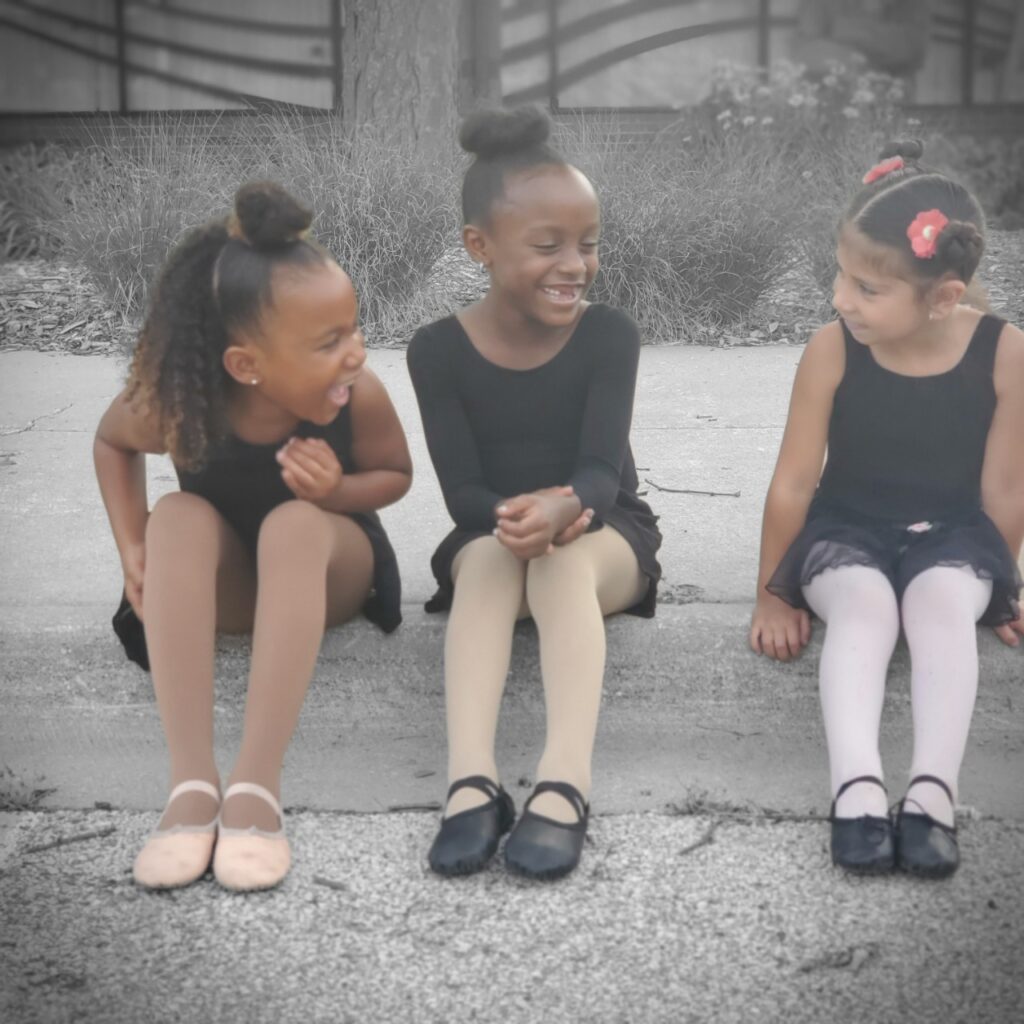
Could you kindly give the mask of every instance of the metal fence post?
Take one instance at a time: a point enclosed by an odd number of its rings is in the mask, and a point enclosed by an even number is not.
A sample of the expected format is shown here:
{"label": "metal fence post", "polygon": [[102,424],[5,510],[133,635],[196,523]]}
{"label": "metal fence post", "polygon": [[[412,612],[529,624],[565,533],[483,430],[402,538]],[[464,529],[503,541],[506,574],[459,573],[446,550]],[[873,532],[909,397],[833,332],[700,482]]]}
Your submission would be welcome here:
{"label": "metal fence post", "polygon": [[963,106],[969,106],[973,105],[974,75],[976,60],[976,41],[977,7],[976,0],[964,0],[964,12],[961,75],[961,98]]}
{"label": "metal fence post", "polygon": [[114,14],[116,34],[116,48],[118,95],[118,107],[120,114],[128,113],[128,90],[126,60],[125,2],[125,0],[114,0]]}
{"label": "metal fence post", "polygon": [[339,117],[343,116],[344,100],[343,94],[342,47],[343,19],[342,0],[328,0],[328,16],[331,41],[332,75],[332,108]]}

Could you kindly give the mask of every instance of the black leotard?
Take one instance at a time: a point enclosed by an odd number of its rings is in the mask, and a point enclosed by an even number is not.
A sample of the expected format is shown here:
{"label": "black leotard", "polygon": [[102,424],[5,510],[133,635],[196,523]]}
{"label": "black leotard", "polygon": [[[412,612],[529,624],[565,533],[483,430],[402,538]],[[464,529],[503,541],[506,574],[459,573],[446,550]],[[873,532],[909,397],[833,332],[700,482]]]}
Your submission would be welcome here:
{"label": "black leotard", "polygon": [[451,562],[463,545],[494,530],[496,505],[504,498],[557,485],[572,485],[584,508],[594,508],[593,530],[609,524],[629,542],[650,585],[644,599],[630,612],[653,616],[660,568],[655,556],[662,539],[650,507],[636,495],[638,482],[629,437],[639,352],[639,334],[629,315],[600,303],[586,308],[571,338],[551,360],[527,371],[503,368],[488,360],[475,347],[453,315],[417,330],[408,348],[408,364],[420,408],[427,444],[455,528],[442,542],[431,563],[440,590],[427,605],[428,611],[449,607],[452,593]]}
{"label": "black leotard", "polygon": [[1004,320],[982,315],[960,363],[945,373],[916,377],[888,371],[842,324],[846,368],[835,394],[829,427],[827,463],[804,525],[766,587],[795,607],[807,607],[801,588],[824,569],[853,564],[874,566],[886,574],[899,598],[914,575],[936,565],[969,566],[980,578],[993,580],[992,599],[980,622],[993,626],[1016,618],[1020,575],[1003,537],[981,507],[981,476],[987,438],[996,404],[993,371],[996,350]]}
{"label": "black leotard", "polygon": [[[210,502],[235,530],[249,550],[255,554],[260,524],[273,508],[295,497],[284,482],[275,455],[281,444],[250,444],[231,435],[213,451],[204,466],[196,472],[176,469],[182,491],[198,495]],[[377,513],[345,513],[362,528],[370,540],[374,557],[373,588],[363,608],[364,615],[386,632],[394,630],[401,621],[401,598],[400,579],[395,555]],[[357,472],[351,453],[352,436],[350,406],[343,406],[335,420],[324,426],[302,421],[293,433],[300,438],[324,438],[336,454],[344,472]]]}

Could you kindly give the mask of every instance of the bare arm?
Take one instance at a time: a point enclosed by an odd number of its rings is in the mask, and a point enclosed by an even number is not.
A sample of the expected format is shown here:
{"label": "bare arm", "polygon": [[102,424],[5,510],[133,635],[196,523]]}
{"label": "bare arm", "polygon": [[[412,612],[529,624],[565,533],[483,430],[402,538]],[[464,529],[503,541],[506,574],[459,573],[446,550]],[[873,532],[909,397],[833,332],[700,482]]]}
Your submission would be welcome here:
{"label": "bare arm", "polygon": [[99,487],[125,574],[126,593],[137,613],[141,614],[141,591],[146,523],[148,516],[145,468],[145,453],[159,454],[166,451],[155,419],[130,406],[123,391],[113,401],[101,418],[94,440],[94,463]]}
{"label": "bare arm", "polygon": [[832,323],[820,329],[808,343],[795,377],[787,421],[776,466],[766,499],[763,520],[756,602],[749,641],[754,651],[785,659],[796,654],[809,639],[809,619],[805,611],[795,609],[765,590],[765,585],[802,527],[821,474],[834,395],[842,376],[845,363],[842,332],[838,323]]}
{"label": "bare arm", "polygon": [[412,468],[405,435],[386,390],[375,374],[366,368],[351,391],[352,456],[356,469],[347,473],[343,471],[333,450],[325,440],[293,438],[278,454],[284,481],[297,497],[310,501],[326,510],[338,513],[371,512],[396,502],[407,492],[411,484]]}
{"label": "bare arm", "polygon": [[[989,433],[982,473],[982,495],[983,507],[1002,534],[1013,557],[1018,560],[1024,540],[1024,331],[1007,324],[1001,334],[996,355],[994,375],[997,403]],[[1013,631],[1024,632],[1024,620],[1018,618],[1017,623],[997,628],[997,632],[1003,640],[1015,646],[1018,642]]]}

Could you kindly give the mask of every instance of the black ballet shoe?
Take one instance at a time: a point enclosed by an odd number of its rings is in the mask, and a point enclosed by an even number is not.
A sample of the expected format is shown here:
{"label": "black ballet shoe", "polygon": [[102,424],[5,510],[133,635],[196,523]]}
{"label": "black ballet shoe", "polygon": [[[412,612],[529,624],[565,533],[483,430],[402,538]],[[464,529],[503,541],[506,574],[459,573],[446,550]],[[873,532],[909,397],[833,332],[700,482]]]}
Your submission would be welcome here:
{"label": "black ballet shoe", "polygon": [[[506,865],[510,871],[523,876],[540,880],[552,880],[566,875],[573,871],[579,862],[585,839],[590,807],[577,789],[569,783],[552,781],[541,781],[535,787],[524,807],[524,811],[508,839],[504,851]],[[563,823],[529,811],[530,804],[540,793],[557,792],[572,805],[580,819],[574,823]]]}
{"label": "black ballet shoe", "polygon": [[485,776],[470,776],[456,781],[449,787],[446,802],[461,788],[470,787],[480,790],[490,797],[486,803],[455,814],[444,819],[429,851],[428,860],[432,870],[444,876],[468,875],[484,868],[497,850],[501,836],[511,828],[515,818],[515,808],[511,797],[501,786]]}
{"label": "black ballet shoe", "polygon": [[[959,866],[960,860],[956,826],[949,826],[936,820],[926,813],[907,812],[905,808],[907,796],[900,803],[895,825],[896,843],[896,863],[900,869],[916,876],[927,878],[943,878],[952,875]],[[948,785],[939,778],[929,775],[919,775],[912,779],[908,788],[919,782],[930,782],[942,788],[954,806],[954,798]]]}
{"label": "black ballet shoe", "polygon": [[840,787],[832,803],[829,818],[831,825],[831,854],[833,863],[851,872],[866,874],[884,873],[893,869],[895,861],[895,848],[892,823],[889,817],[866,815],[855,818],[837,818],[835,812],[837,801],[848,788],[859,782],[871,782],[886,790],[881,780],[873,776],[860,776],[849,780]]}

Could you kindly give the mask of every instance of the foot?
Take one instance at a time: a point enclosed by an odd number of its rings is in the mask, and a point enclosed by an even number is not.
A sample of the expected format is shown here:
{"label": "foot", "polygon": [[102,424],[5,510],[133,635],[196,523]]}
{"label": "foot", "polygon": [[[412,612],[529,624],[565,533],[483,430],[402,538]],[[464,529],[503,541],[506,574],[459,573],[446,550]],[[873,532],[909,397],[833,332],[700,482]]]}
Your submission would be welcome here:
{"label": "foot", "polygon": [[[453,782],[449,790],[446,813],[428,854],[428,861],[432,870],[444,876],[454,876],[474,873],[484,868],[496,852],[502,835],[510,829],[515,817],[515,809],[512,799],[500,785],[485,776],[470,776]],[[463,810],[453,812],[454,799],[469,788],[484,799]]]}
{"label": "foot", "polygon": [[217,813],[220,803],[220,795],[216,786],[209,782],[197,779],[184,781],[173,788],[158,829],[149,838],[133,863],[133,877],[137,884],[154,889],[174,888],[190,884],[204,875],[210,863],[216,836]]}
{"label": "foot", "polygon": [[[584,844],[589,817],[589,805],[579,791],[568,782],[542,781],[537,784],[505,846],[505,861],[509,870],[520,875],[539,880],[553,880],[569,874],[578,865]],[[573,820],[569,823],[539,813],[536,809],[541,797],[548,795],[557,795],[563,804],[573,808]]]}
{"label": "foot", "polygon": [[[960,859],[955,823],[954,797],[950,787],[942,780],[932,775],[919,775],[912,779],[907,795],[900,803],[895,829],[896,836],[897,866],[908,873],[927,878],[943,878],[951,875],[959,868]],[[950,820],[949,824],[920,809],[919,805],[911,802],[910,792],[920,793],[929,786],[943,794],[947,804],[943,816]]]}
{"label": "foot", "polygon": [[[233,891],[247,891],[271,888],[283,880],[290,868],[290,848],[284,832],[283,814],[275,794],[254,783],[238,782],[231,784],[225,792],[213,865],[215,877],[222,886]],[[251,813],[256,809],[253,800],[264,806],[256,813]],[[231,809],[231,803],[238,803],[238,807]],[[269,822],[271,827],[263,827]]]}
{"label": "foot", "polygon": [[924,814],[948,827],[955,826],[955,814],[953,800],[941,786],[931,782],[929,776],[917,776],[909,786],[904,801],[906,811]]}
{"label": "foot", "polygon": [[[884,785],[881,780],[873,776],[859,776],[846,782],[840,786],[830,812],[831,832],[830,847],[833,864],[852,872],[868,874],[887,872],[893,868],[895,855],[892,825],[887,811]],[[868,782],[878,791],[881,808],[877,813],[871,813],[876,806],[863,800],[853,808],[859,810],[866,806],[872,809],[853,816],[840,815],[839,810],[842,799],[853,787]]]}

